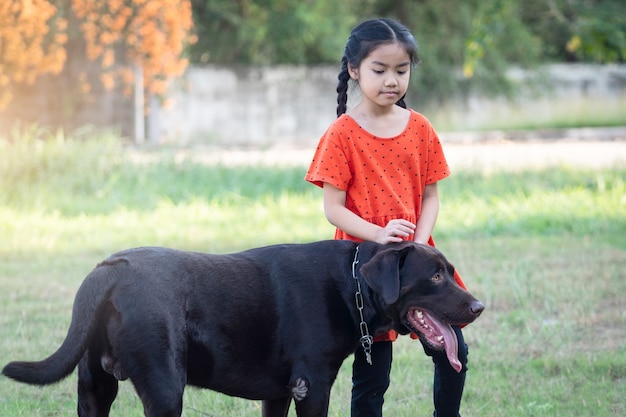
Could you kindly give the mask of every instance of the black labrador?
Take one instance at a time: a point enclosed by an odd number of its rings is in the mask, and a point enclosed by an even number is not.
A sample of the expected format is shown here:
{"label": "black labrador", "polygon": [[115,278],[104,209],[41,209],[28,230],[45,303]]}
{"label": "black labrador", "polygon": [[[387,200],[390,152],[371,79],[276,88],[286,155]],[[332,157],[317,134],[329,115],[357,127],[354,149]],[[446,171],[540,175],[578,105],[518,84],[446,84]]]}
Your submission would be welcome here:
{"label": "black labrador", "polygon": [[11,362],[1,371],[4,375],[22,382],[41,385],[53,383],[67,377],[78,364],[78,415],[82,417],[107,416],[118,391],[118,380],[130,379],[143,403],[145,415],[151,417],[181,416],[183,391],[187,384],[214,390],[228,395],[263,401],[263,417],[285,417],[294,398],[298,417],[327,416],[331,388],[343,360],[361,346],[367,350],[373,336],[393,328],[401,334],[416,332],[433,347],[446,350],[451,364],[457,366],[455,334],[449,326],[473,322],[484,309],[483,304],[456,284],[453,278],[454,268],[436,248],[407,242],[385,245],[334,240],[310,243],[267,246],[232,254],[215,255],[149,247],[126,250],[113,255],[98,265],[85,279],[76,295],[68,334],[59,349],[41,362]]}

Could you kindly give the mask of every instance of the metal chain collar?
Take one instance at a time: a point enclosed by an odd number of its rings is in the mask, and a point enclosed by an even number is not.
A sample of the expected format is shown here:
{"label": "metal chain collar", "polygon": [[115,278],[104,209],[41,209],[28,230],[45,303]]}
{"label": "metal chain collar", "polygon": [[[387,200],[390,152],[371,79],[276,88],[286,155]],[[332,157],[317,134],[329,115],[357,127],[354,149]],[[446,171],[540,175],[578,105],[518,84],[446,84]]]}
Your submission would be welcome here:
{"label": "metal chain collar", "polygon": [[363,314],[364,304],[361,287],[360,283],[356,276],[356,267],[359,262],[358,259],[358,254],[359,248],[357,245],[354,258],[352,265],[352,278],[356,281],[357,289],[355,296],[356,305],[361,320],[359,325],[361,334],[360,342],[366,355],[366,359],[369,365],[372,365],[371,353],[371,349],[373,342],[373,337],[369,334],[369,330]]}

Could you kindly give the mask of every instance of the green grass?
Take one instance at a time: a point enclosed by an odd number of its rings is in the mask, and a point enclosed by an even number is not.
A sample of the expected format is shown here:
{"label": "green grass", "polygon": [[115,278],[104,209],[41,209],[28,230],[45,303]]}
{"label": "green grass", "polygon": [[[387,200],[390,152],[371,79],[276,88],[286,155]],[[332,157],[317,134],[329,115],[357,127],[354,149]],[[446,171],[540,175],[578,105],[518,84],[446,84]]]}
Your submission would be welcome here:
{"label": "green grass", "polygon": [[[567,167],[511,173],[458,172],[440,184],[442,207],[435,235],[438,245],[457,266],[471,290],[488,306],[484,316],[464,330],[470,349],[470,367],[462,409],[463,416],[590,416],[609,417],[626,415],[626,279],[626,166],[595,170],[577,170]],[[320,190],[302,181],[305,167],[202,165],[164,151],[150,153],[150,158],[134,158],[113,136],[90,133],[70,138],[34,129],[0,141],[0,366],[13,359],[43,359],[63,340],[69,321],[73,296],[84,276],[105,256],[123,248],[141,245],[162,245],[204,251],[227,252],[279,242],[302,242],[331,238],[333,230],[322,215]],[[391,416],[431,416],[432,365],[419,344],[403,338],[395,344],[392,386],[386,396],[385,413]],[[0,416],[51,416],[76,414],[76,375],[50,387],[31,387],[0,378]],[[189,387],[185,395],[185,416],[259,416],[260,404]],[[330,416],[349,416],[350,358],[343,367],[333,388]],[[130,383],[123,383],[112,416],[142,416],[142,409]]]}

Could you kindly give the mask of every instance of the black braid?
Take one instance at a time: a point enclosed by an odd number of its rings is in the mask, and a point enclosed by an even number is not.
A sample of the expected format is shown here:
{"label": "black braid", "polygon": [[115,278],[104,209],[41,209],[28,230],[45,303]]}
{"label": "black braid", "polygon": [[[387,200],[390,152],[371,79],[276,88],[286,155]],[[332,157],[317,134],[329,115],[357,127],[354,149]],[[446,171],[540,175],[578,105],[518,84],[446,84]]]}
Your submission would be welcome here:
{"label": "black braid", "polygon": [[347,111],[347,106],[348,94],[347,94],[350,77],[348,70],[348,61],[345,55],[342,59],[341,69],[338,75],[337,94],[337,117],[343,114]]}
{"label": "black braid", "polygon": [[404,98],[405,100],[405,96],[403,96],[396,102],[396,106],[397,105],[401,107],[406,109],[407,108]]}

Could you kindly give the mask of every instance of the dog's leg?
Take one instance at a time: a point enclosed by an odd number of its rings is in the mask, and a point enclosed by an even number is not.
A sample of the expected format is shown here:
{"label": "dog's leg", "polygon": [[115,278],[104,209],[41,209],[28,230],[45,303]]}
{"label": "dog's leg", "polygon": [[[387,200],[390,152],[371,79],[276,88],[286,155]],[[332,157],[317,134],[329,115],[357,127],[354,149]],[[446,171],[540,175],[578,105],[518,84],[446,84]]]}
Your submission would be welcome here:
{"label": "dog's leg", "polygon": [[325,379],[318,379],[311,381],[302,376],[295,379],[292,389],[291,389],[295,400],[295,404],[298,417],[327,417],[330,396],[330,389],[332,383]]}
{"label": "dog's leg", "polygon": [[90,355],[89,349],[83,356],[78,366],[78,417],[108,417],[111,406],[116,397],[118,390],[118,383],[117,379],[102,369],[99,356],[94,354]]}
{"label": "dog's leg", "polygon": [[264,400],[262,403],[262,417],[287,417],[291,401],[291,397],[280,398],[282,399],[268,400]]}
{"label": "dog's leg", "polygon": [[142,337],[133,339],[126,334],[123,339],[127,342],[117,346],[118,357],[142,402],[146,417],[180,417],[182,413],[184,389],[187,381],[186,346],[186,338],[183,333],[165,332],[174,326],[161,326],[163,322],[156,320],[149,322],[144,321],[134,324],[129,319],[128,329],[142,329]]}
{"label": "dog's leg", "polygon": [[[144,413],[146,417],[180,417],[182,413],[183,399],[183,394],[186,378],[186,369],[184,365],[177,366],[176,362],[172,358],[164,357],[159,358],[155,361],[155,357],[147,358],[143,356],[142,361],[147,359],[150,365],[143,368],[138,367],[134,368],[137,372],[129,373],[129,376],[142,402],[144,409]],[[137,365],[138,362],[132,365]]]}
{"label": "dog's leg", "polygon": [[307,397],[304,400],[295,402],[297,417],[326,417],[328,414],[328,409],[330,397],[330,391],[323,393],[316,393],[311,391]]}

